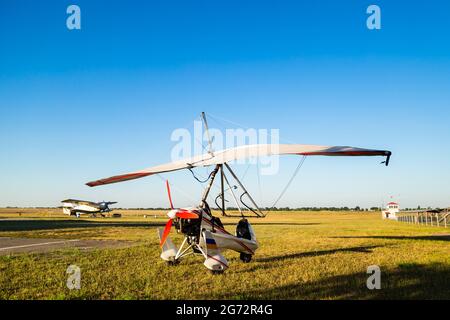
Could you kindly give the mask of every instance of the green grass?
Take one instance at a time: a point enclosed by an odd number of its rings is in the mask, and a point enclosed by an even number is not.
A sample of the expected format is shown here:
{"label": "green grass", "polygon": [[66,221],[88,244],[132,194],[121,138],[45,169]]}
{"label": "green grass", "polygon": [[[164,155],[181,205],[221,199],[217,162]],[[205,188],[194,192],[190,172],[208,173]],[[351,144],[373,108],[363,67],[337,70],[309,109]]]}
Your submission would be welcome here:
{"label": "green grass", "polygon": [[[238,253],[230,251],[223,253],[230,263],[230,267],[223,275],[212,275],[203,267],[203,258],[191,256],[184,260],[177,266],[169,266],[159,258],[160,251],[156,235],[156,225],[164,225],[165,218],[142,218],[143,212],[128,215],[124,214],[124,218],[68,219],[55,213],[45,216],[34,211],[33,219],[16,222],[0,221],[0,236],[29,237],[136,240],[141,244],[130,248],[84,251],[68,249],[39,254],[20,254],[0,257],[0,299],[287,299],[450,299],[450,229],[420,226],[382,220],[379,214],[357,213],[341,213],[269,212],[267,219],[251,219],[260,245],[252,263],[246,264],[240,262]],[[66,286],[66,268],[73,263],[81,268],[81,290],[69,290]],[[367,290],[367,267],[375,264],[381,267],[381,290]],[[223,219],[229,232],[233,232],[236,219]],[[181,237],[172,232],[173,239],[179,243]]]}

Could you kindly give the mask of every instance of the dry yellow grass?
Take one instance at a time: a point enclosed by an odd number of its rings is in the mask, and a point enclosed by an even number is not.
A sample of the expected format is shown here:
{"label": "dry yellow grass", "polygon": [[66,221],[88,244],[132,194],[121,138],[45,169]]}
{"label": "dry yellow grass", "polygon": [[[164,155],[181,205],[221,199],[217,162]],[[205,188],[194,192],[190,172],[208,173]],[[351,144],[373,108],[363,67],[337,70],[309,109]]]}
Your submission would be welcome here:
{"label": "dry yellow grass", "polygon": [[[178,266],[168,267],[159,257],[160,252],[156,235],[156,226],[165,224],[165,212],[117,210],[123,214],[123,218],[68,218],[55,209],[28,210],[22,209],[1,209],[0,215],[0,236],[25,237],[101,239],[118,239],[139,241],[140,245],[131,248],[84,251],[69,249],[40,254],[20,254],[0,257],[0,299],[59,299],[76,298],[101,299],[341,299],[450,298],[450,230],[442,228],[418,226],[383,220],[376,213],[284,212],[269,212],[267,219],[250,219],[255,229],[260,246],[252,262],[248,264],[241,263],[236,252],[227,251],[224,255],[230,261],[230,268],[222,275],[212,275],[202,266],[202,257],[189,257]],[[80,290],[70,290],[66,288],[66,267],[74,263],[82,268],[82,286]],[[367,267],[374,264],[380,266],[382,273],[382,290],[368,290],[366,286]],[[224,218],[227,230],[233,232],[237,219]],[[11,222],[1,218],[10,217],[15,218],[20,210],[22,221]],[[181,237],[172,232],[175,241],[180,241]]]}

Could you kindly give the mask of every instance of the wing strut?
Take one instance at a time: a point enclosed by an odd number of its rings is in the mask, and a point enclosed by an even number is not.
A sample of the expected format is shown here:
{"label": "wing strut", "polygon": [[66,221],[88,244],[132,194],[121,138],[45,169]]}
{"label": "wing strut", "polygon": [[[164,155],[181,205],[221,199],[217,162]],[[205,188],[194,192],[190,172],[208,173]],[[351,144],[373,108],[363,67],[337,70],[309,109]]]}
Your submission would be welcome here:
{"label": "wing strut", "polygon": [[[212,172],[211,172],[208,184],[203,193],[201,202],[200,207],[204,208],[208,196],[212,187],[215,178],[220,169],[221,181],[221,190],[219,196],[223,197],[222,198],[222,207],[220,208],[223,216],[232,217],[238,217],[235,215],[230,215],[226,213],[225,202],[225,195],[224,182],[227,184],[240,213],[240,217],[258,217],[262,218],[266,216],[260,209],[256,203],[242,183],[228,164],[224,163],[225,164],[217,164]],[[225,167],[240,186],[244,192],[240,197],[241,203],[249,210],[256,215],[247,216],[243,213],[241,209],[237,199],[227,178],[225,174]],[[247,195],[251,202],[256,209],[251,208],[242,201],[242,197]]]}
{"label": "wing strut", "polygon": [[[244,192],[241,196],[241,203],[245,206],[251,211],[256,214],[256,217],[261,217],[261,218],[265,217],[265,215],[260,209],[250,194],[241,182],[229,165],[225,162],[224,164],[225,166],[233,177],[237,182]],[[245,204],[242,200],[242,196],[247,195],[250,200],[256,209],[256,210],[253,209],[246,205]],[[244,217],[244,215],[241,216]]]}

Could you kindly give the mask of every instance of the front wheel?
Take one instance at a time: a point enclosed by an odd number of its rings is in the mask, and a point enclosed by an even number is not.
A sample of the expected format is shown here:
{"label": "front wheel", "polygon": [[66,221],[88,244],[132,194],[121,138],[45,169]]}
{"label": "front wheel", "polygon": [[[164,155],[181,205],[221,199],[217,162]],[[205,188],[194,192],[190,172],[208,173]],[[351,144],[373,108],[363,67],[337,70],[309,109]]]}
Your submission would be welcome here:
{"label": "front wheel", "polygon": [[171,261],[167,261],[167,264],[170,266],[175,266],[179,264],[181,262],[178,260],[169,260]]}

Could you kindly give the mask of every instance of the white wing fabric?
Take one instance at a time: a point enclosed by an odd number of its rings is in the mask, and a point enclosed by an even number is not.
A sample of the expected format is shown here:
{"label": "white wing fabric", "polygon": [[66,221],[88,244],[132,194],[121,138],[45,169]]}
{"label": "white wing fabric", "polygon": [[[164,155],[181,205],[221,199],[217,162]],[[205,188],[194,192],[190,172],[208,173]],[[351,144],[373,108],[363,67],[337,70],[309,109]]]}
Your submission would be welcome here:
{"label": "white wing fabric", "polygon": [[314,155],[331,156],[387,156],[386,165],[388,165],[389,159],[391,152],[386,150],[379,150],[359,148],[344,146],[325,146],[294,144],[257,144],[253,145],[246,145],[214,152],[213,154],[204,154],[181,160],[149,168],[142,170],[114,176],[86,183],[90,187],[135,179],[155,174],[179,170],[189,168],[214,165],[248,158],[278,155],[301,155],[310,156]]}

